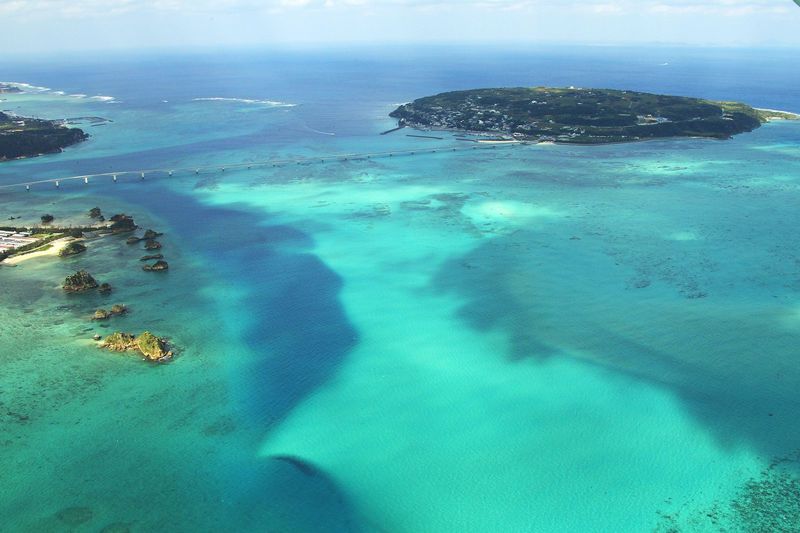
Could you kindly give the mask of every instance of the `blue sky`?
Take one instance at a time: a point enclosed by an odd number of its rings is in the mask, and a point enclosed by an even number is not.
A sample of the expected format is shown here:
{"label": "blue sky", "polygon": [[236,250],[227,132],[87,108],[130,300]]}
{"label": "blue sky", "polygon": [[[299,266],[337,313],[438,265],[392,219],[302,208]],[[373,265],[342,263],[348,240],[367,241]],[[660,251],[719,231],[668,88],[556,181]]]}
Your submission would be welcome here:
{"label": "blue sky", "polygon": [[57,49],[177,48],[264,45],[290,46],[425,42],[464,43],[538,43],[611,44],[661,43],[721,46],[774,45],[800,47],[800,8],[791,0],[335,0],[0,0],[0,18],[3,22],[0,47],[13,55]]}

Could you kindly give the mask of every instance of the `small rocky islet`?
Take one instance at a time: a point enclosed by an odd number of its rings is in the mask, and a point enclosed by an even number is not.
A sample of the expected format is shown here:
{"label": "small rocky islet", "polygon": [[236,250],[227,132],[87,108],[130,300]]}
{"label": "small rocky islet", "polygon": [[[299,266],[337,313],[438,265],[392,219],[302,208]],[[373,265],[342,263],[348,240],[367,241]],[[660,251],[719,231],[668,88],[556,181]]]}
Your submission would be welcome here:
{"label": "small rocky islet", "polygon": [[143,356],[146,360],[153,362],[165,362],[171,359],[174,354],[169,348],[169,342],[164,338],[158,337],[147,331],[146,331],[137,336],[130,333],[122,332],[115,332],[105,338],[100,344],[101,347],[108,350],[118,352],[137,352]]}
{"label": "small rocky islet", "polygon": [[80,242],[74,241],[69,243],[61,249],[58,253],[59,257],[67,257],[77,255],[86,251],[87,247]]}
{"label": "small rocky islet", "polygon": [[98,286],[98,291],[102,294],[110,294],[113,290],[112,286],[108,283],[101,283],[99,287]]}
{"label": "small rocky islet", "polygon": [[64,291],[72,293],[84,292],[90,290],[99,288],[99,284],[91,274],[85,270],[80,270],[66,277],[62,285]]}
{"label": "small rocky islet", "polygon": [[87,270],[80,270],[72,274],[67,276],[62,284],[62,289],[69,293],[80,293],[95,289],[102,294],[108,294],[112,292],[113,288],[108,282],[99,283]]}
{"label": "small rocky islet", "polygon": [[105,218],[102,214],[102,210],[98,207],[94,207],[89,210],[88,215],[90,218],[95,219],[101,222],[106,220],[105,219]]}
{"label": "small rocky islet", "polygon": [[134,218],[124,214],[115,214],[110,219],[111,223],[109,227],[112,233],[122,233],[136,230],[138,226],[135,223]]}
{"label": "small rocky islet", "polygon": [[[162,249],[162,244],[155,239],[164,234],[151,229],[147,229],[141,237],[133,236],[126,239],[126,244],[131,245],[144,241],[144,249],[148,251],[156,251]],[[155,260],[155,263],[143,266],[141,270],[150,272],[155,271],[167,271],[169,267],[168,262],[163,260],[164,256],[160,253],[148,254],[140,258],[140,261],[148,261]]]}
{"label": "small rocky islet", "polygon": [[[161,250],[163,245],[155,239],[164,234],[148,228],[144,233],[142,237],[132,237],[125,241],[129,244],[134,244],[141,241],[145,241],[144,250],[151,251]],[[169,269],[169,263],[164,260],[164,255],[160,253],[148,254],[141,257],[139,261],[150,261],[155,260],[154,263],[142,266],[142,270],[147,272],[160,271],[165,271]]]}
{"label": "small rocky islet", "polygon": [[154,264],[150,265],[145,265],[141,268],[145,271],[164,271],[168,270],[169,266],[167,262],[163,260],[157,260]]}
{"label": "small rocky islet", "polygon": [[128,311],[127,307],[123,304],[115,304],[108,310],[100,308],[95,311],[92,317],[92,320],[99,321],[106,320],[115,316],[126,314]]}

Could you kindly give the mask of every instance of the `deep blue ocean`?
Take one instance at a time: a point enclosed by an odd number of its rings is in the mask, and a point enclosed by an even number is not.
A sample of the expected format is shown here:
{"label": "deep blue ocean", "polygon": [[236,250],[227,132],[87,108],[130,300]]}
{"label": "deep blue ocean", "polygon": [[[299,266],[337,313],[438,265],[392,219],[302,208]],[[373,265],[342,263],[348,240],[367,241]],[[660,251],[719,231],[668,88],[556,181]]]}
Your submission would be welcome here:
{"label": "deep blue ocean", "polygon": [[[530,145],[466,151],[450,132],[437,139],[408,138],[406,130],[380,136],[395,124],[387,115],[400,103],[442,91],[493,86],[567,86],[627,89],[744,102],[757,107],[800,112],[796,50],[580,47],[430,47],[314,50],[266,50],[59,57],[0,63],[0,81],[28,84],[22,94],[0,94],[0,108],[25,116],[72,119],[92,137],[60,154],[0,164],[0,185],[131,170],[115,183],[108,177],[0,189],[0,217],[34,225],[45,211],[64,224],[85,224],[90,207],[133,215],[140,226],[161,231],[168,274],[141,272],[141,247],[112,236],[89,241],[87,253],[71,258],[42,257],[0,268],[0,531],[599,531],[800,531],[800,365],[800,122],[776,121],[727,141],[689,139],[602,146]],[[159,366],[99,350],[90,338],[117,330],[167,335],[179,349],[175,361]],[[62,278],[81,267],[114,286],[113,296],[63,294]],[[435,149],[437,154],[332,161],[329,155]],[[95,308],[125,302],[131,313],[100,324],[89,319]],[[327,162],[262,165],[263,161],[311,157]]]}

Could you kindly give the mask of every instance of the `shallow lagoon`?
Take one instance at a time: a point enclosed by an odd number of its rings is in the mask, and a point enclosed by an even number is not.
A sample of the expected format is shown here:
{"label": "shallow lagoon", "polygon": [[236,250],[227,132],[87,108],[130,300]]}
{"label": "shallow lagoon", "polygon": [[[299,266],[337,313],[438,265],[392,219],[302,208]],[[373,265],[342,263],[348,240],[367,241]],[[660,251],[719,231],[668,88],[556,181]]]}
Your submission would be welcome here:
{"label": "shallow lagoon", "polygon": [[[39,261],[1,270],[0,399],[2,455],[0,511],[10,530],[98,530],[111,525],[133,531],[239,529],[377,531],[643,531],[778,528],[776,517],[796,518],[798,406],[800,318],[797,222],[800,125],[776,122],[728,142],[684,140],[597,147],[535,146],[275,168],[130,181],[0,192],[0,217],[76,216],[94,206],[134,214],[140,225],[164,231],[164,253],[172,269],[164,276],[139,271],[141,249],[112,238],[92,242],[86,257]],[[115,121],[93,132],[93,140],[61,155],[5,164],[0,172],[3,183],[113,169],[201,165],[283,156],[458,145],[449,136],[441,142],[375,134],[390,125],[378,111],[400,98],[392,91],[372,95],[359,116],[333,137],[305,129],[337,132],[337,111],[309,125],[314,100],[292,102],[289,89],[253,91],[252,73],[240,72],[243,90],[230,95],[299,103],[293,108],[232,102],[192,102],[190,98],[228,96],[195,88],[183,98],[127,99],[95,80],[98,93],[119,96],[119,105],[44,93],[7,98],[14,106],[51,116],[101,114]],[[90,336],[117,328],[170,335],[182,351],[173,364],[155,367],[91,347]],[[116,287],[112,297],[63,295],[59,281],[80,266]],[[94,308],[119,301],[131,307],[131,314],[104,328],[87,320]],[[572,68],[590,84],[598,66],[573,58]],[[343,91],[328,98],[358,108]],[[423,80],[411,92],[431,92]],[[158,119],[159,136],[147,127]]]}

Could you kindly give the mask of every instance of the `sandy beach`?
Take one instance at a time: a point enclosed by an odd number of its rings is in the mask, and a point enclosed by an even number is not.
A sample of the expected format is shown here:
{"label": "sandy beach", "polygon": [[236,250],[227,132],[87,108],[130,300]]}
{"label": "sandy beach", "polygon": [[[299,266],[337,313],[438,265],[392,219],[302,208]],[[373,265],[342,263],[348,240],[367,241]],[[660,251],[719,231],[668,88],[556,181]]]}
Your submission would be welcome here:
{"label": "sandy beach", "polygon": [[57,256],[60,250],[66,246],[71,241],[76,240],[72,237],[65,237],[48,243],[49,247],[45,250],[35,251],[17,256],[10,257],[3,261],[2,264],[14,266],[31,259],[52,256]]}
{"label": "sandy beach", "polygon": [[754,108],[759,111],[770,113],[775,113],[779,115],[786,115],[784,116],[776,116],[768,117],[767,121],[780,120],[796,120],[800,119],[800,114],[790,111],[773,109],[765,108]]}

